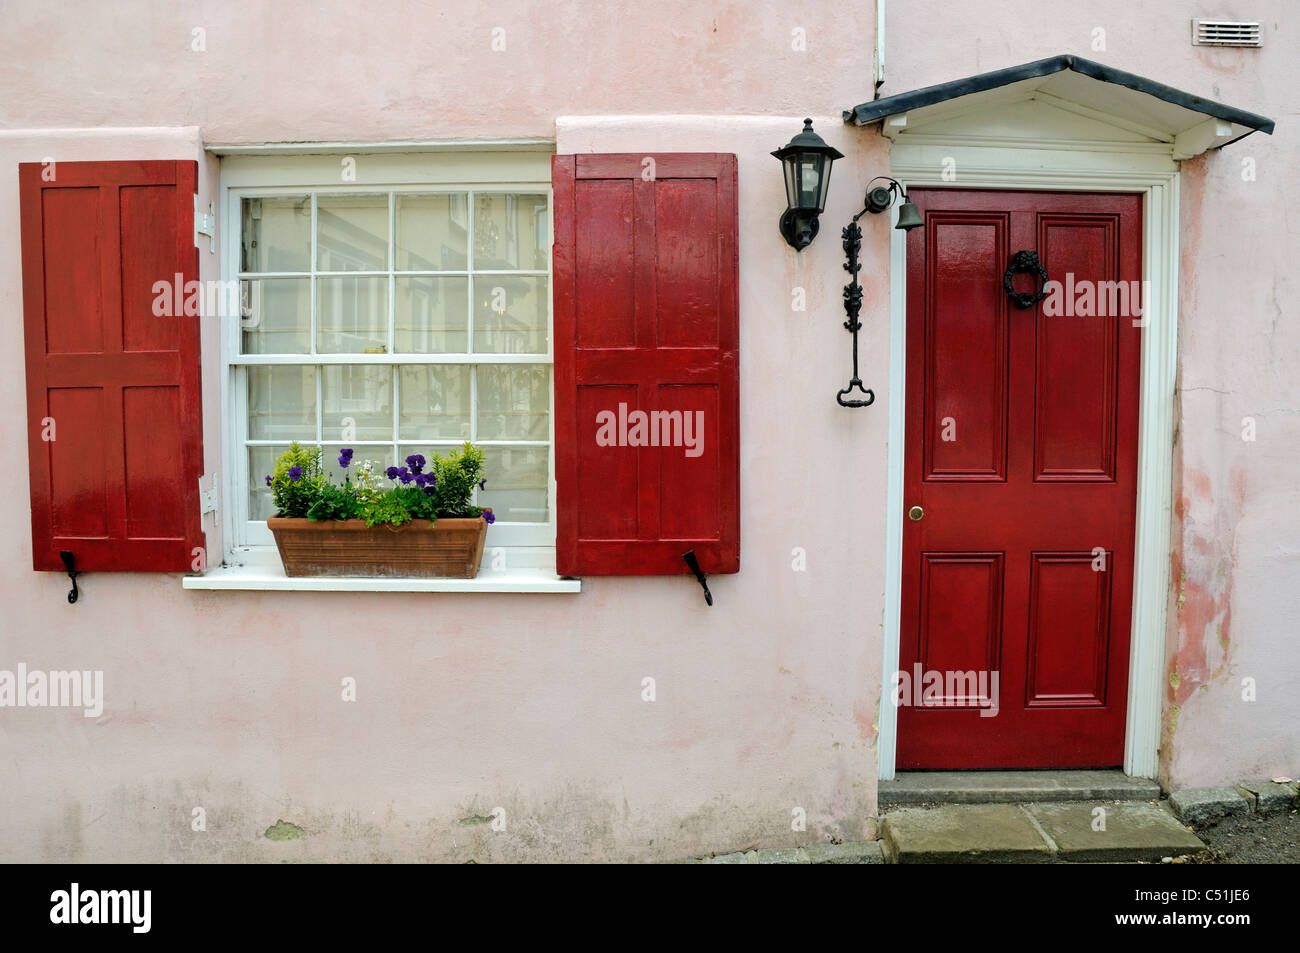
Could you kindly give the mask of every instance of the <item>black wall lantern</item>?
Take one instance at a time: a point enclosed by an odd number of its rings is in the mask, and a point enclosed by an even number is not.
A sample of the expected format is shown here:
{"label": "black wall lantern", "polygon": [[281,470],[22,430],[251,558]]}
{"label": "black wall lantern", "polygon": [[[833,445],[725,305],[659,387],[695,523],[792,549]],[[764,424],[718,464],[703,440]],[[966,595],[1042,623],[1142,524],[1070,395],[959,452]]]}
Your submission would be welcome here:
{"label": "black wall lantern", "polygon": [[[851,274],[851,282],[844,287],[843,294],[847,320],[843,325],[853,336],[853,375],[847,387],[838,392],[836,399],[841,406],[852,408],[870,406],[875,398],[873,390],[866,388],[859,376],[858,345],[858,333],[862,326],[859,317],[863,292],[857,276],[862,267],[858,259],[861,246],[862,230],[857,223],[859,218],[868,212],[878,214],[890,208],[897,196],[903,197],[896,228],[907,231],[925,224],[916,206],[910,202],[902,185],[892,178],[878,177],[871,182],[883,179],[891,184],[887,187],[868,188],[864,207],[842,231],[842,242],[846,257],[845,270]],[[864,396],[858,398],[851,396],[855,388]]]}
{"label": "black wall lantern", "polygon": [[811,243],[819,229],[818,217],[824,211],[833,161],[843,157],[842,153],[825,143],[823,139],[813,131],[811,119],[804,119],[804,129],[785,146],[771,153],[783,162],[787,207],[780,220],[780,232],[789,244],[799,251]]}

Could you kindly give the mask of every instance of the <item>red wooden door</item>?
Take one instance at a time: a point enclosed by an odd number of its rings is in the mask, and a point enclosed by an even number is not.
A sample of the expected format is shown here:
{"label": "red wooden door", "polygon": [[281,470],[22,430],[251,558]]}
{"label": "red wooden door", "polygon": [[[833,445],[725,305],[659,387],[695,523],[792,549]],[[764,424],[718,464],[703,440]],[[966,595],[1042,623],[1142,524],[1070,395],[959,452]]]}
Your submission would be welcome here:
{"label": "red wooden door", "polygon": [[[907,239],[907,398],[900,664],[892,689],[899,707],[897,767],[903,769],[1098,767],[1123,763],[1135,527],[1140,332],[1137,304],[1125,298],[1141,281],[1141,200],[1137,195],[917,189],[909,193],[927,221]],[[1023,310],[1010,300],[1002,281],[1012,257],[1018,250],[1034,251],[1062,293]],[[1013,290],[1031,290],[1031,275],[1017,275]]]}

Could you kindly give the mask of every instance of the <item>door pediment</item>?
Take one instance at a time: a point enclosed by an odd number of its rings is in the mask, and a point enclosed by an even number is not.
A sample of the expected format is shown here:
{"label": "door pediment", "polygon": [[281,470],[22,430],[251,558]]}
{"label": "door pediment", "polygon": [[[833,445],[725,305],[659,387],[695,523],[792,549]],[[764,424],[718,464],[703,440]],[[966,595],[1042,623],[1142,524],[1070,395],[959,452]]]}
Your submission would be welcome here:
{"label": "door pediment", "polygon": [[1078,57],[1065,55],[866,102],[844,112],[844,120],[858,126],[880,122],[882,134],[895,141],[925,142],[967,140],[973,144],[1098,143],[1147,151],[1154,147],[1176,159],[1186,159],[1259,131],[1272,134],[1273,120]]}

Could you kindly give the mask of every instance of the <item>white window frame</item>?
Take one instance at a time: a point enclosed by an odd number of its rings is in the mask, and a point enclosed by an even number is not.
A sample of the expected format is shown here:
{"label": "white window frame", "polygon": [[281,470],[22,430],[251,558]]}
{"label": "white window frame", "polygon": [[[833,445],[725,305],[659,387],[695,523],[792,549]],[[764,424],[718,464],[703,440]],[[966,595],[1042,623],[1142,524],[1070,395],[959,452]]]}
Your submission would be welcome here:
{"label": "white window frame", "polygon": [[[547,198],[547,239],[553,241],[553,199],[549,173],[549,150],[498,150],[488,146],[482,152],[459,150],[401,153],[352,153],[285,155],[235,155],[222,158],[220,208],[226,224],[221,241],[220,277],[226,282],[239,281],[243,197],[313,193],[311,272],[316,277],[316,194],[389,194],[389,257],[394,258],[395,194],[466,192],[471,203],[482,193],[546,194]],[[552,368],[547,441],[474,441],[476,446],[548,446],[547,489],[548,523],[512,523],[501,519],[488,530],[487,551],[508,550],[511,567],[553,568],[555,537],[554,364],[552,266],[548,252],[547,269],[511,270],[508,275],[546,277],[547,347],[544,354],[473,354],[472,313],[466,354],[393,354],[394,280],[392,266],[383,272],[389,279],[389,345],[384,355],[346,354],[242,355],[240,316],[224,314],[220,320],[221,431],[225,448],[222,477],[224,557],[228,566],[269,566],[279,564],[273,541],[264,521],[249,520],[249,477],[246,453],[248,420],[247,391],[244,368],[257,365],[304,366],[380,364],[394,368],[393,389],[401,387],[397,366],[419,364],[537,364]],[[467,276],[471,290],[474,276],[493,273],[473,270],[472,235],[467,266],[463,271],[410,274]],[[477,388],[471,386],[471,436],[476,436]],[[356,181],[341,182],[347,159],[355,163]],[[315,284],[313,280],[311,332],[315,336]],[[323,382],[317,375],[318,416]],[[363,277],[371,272],[347,273]]]}

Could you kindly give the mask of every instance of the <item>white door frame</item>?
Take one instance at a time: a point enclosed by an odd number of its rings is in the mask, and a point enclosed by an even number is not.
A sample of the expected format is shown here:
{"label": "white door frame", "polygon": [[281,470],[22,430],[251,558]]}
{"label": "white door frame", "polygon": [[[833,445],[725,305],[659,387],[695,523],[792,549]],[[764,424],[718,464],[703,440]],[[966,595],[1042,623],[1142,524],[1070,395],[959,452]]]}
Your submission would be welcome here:
{"label": "white door frame", "polygon": [[[1145,324],[1142,331],[1135,555],[1124,769],[1131,777],[1156,778],[1158,765],[1171,529],[1174,398],[1177,357],[1179,173],[1169,147],[1118,149],[1116,143],[1038,144],[1022,141],[1011,148],[955,138],[946,142],[927,135],[921,143],[893,143],[890,174],[905,186],[1137,192],[1143,195],[1142,270],[1148,293],[1143,305]],[[891,228],[890,358],[885,602],[881,702],[879,708],[878,761],[880,780],[895,775],[897,716],[890,676],[898,669],[901,601],[906,343],[906,233]]]}

